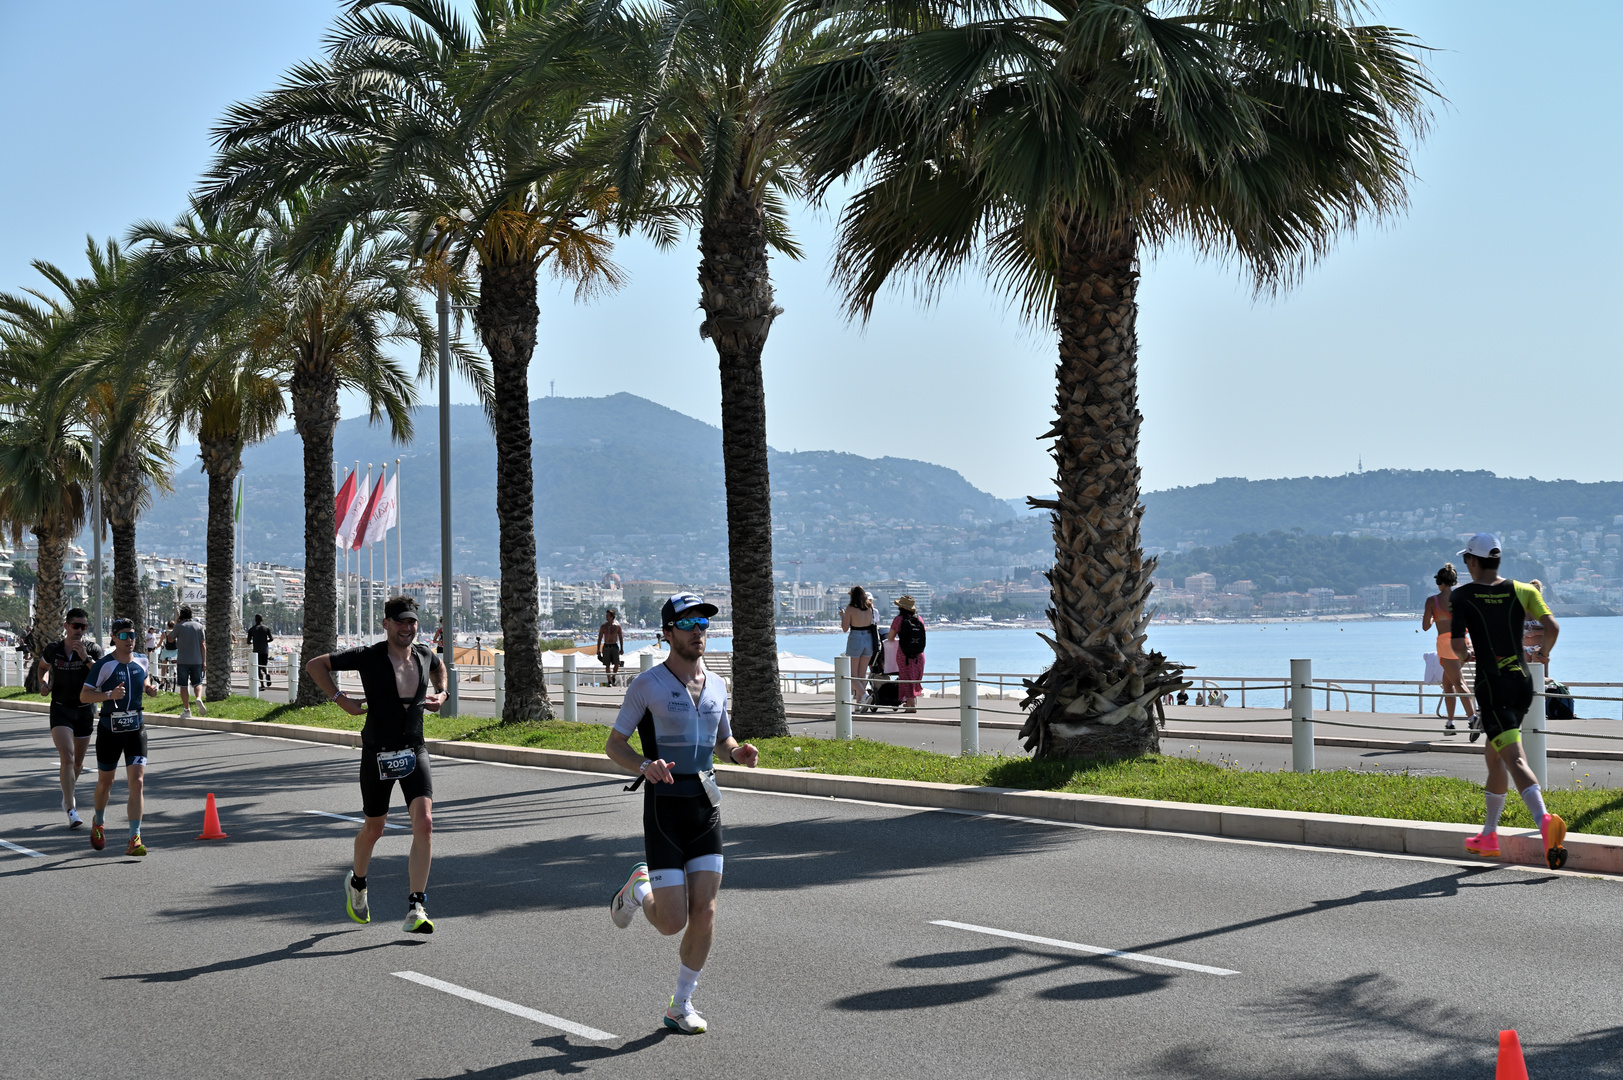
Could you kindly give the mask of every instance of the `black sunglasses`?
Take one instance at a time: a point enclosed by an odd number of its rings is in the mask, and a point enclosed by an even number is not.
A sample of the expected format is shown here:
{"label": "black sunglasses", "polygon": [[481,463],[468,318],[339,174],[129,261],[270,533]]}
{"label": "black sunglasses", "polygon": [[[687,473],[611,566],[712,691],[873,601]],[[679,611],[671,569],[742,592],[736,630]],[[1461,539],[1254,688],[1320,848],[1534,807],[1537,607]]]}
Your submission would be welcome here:
{"label": "black sunglasses", "polygon": [[84,630],[88,628],[88,623],[80,622],[68,623],[69,629]]}

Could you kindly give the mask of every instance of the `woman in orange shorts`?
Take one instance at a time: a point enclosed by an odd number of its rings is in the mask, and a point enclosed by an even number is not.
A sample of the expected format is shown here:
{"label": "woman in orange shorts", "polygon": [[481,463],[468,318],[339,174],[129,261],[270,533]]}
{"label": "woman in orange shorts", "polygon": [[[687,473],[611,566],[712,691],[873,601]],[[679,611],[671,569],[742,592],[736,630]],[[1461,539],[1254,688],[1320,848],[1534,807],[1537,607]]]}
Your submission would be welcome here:
{"label": "woman in orange shorts", "polygon": [[[1443,688],[1445,695],[1463,695],[1458,699],[1463,702],[1468,726],[1475,727],[1474,704],[1472,697],[1465,691],[1462,674],[1462,659],[1453,651],[1451,643],[1451,591],[1457,580],[1457,571],[1451,562],[1437,572],[1435,579],[1439,592],[1427,599],[1423,611],[1422,630],[1430,630],[1435,624],[1437,633],[1437,655],[1443,671]],[[1448,719],[1444,729],[1446,735],[1455,735],[1455,696],[1446,696]]]}

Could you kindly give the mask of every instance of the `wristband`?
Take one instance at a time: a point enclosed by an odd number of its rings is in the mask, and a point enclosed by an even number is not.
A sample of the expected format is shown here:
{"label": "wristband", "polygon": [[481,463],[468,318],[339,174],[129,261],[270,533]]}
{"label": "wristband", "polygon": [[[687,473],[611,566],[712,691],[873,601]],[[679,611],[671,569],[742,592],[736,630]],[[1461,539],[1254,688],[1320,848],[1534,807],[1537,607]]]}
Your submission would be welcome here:
{"label": "wristband", "polygon": [[639,774],[646,775],[645,771],[648,765],[652,764],[652,759],[645,759],[640,765],[638,769]]}

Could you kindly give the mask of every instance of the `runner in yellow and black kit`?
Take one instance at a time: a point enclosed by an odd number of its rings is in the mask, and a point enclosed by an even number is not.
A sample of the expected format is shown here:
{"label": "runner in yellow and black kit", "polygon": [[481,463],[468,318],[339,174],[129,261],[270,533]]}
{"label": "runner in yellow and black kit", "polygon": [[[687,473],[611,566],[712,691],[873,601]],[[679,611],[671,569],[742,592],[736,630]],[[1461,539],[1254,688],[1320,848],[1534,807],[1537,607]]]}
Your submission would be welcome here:
{"label": "runner in yellow and black kit", "polygon": [[1479,719],[1488,741],[1484,751],[1488,769],[1484,832],[1465,841],[1467,851],[1498,858],[1497,824],[1505,803],[1509,782],[1513,780],[1542,836],[1549,867],[1557,870],[1565,861],[1565,823],[1559,816],[1547,812],[1536,776],[1529,767],[1521,744],[1521,723],[1534,699],[1534,689],[1522,648],[1524,619],[1536,619],[1544,628],[1543,642],[1533,657],[1544,660],[1558,637],[1559,627],[1541,594],[1531,586],[1499,577],[1501,546],[1493,534],[1477,533],[1460,553],[1473,580],[1453,590],[1451,599],[1452,635],[1456,655],[1466,655],[1464,638],[1470,635],[1470,656],[1476,663],[1475,693]]}

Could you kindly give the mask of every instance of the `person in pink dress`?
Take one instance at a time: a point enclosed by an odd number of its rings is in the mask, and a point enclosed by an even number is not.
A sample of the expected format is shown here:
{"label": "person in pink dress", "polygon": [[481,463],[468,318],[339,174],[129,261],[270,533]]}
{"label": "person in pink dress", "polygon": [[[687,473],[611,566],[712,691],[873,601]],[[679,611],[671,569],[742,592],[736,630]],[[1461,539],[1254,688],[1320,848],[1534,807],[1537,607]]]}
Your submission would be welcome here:
{"label": "person in pink dress", "polygon": [[915,599],[905,594],[893,601],[900,610],[893,621],[886,639],[898,642],[897,657],[900,684],[899,695],[906,712],[916,712],[914,701],[919,695],[925,666],[924,650],[926,637],[925,628],[917,613]]}

